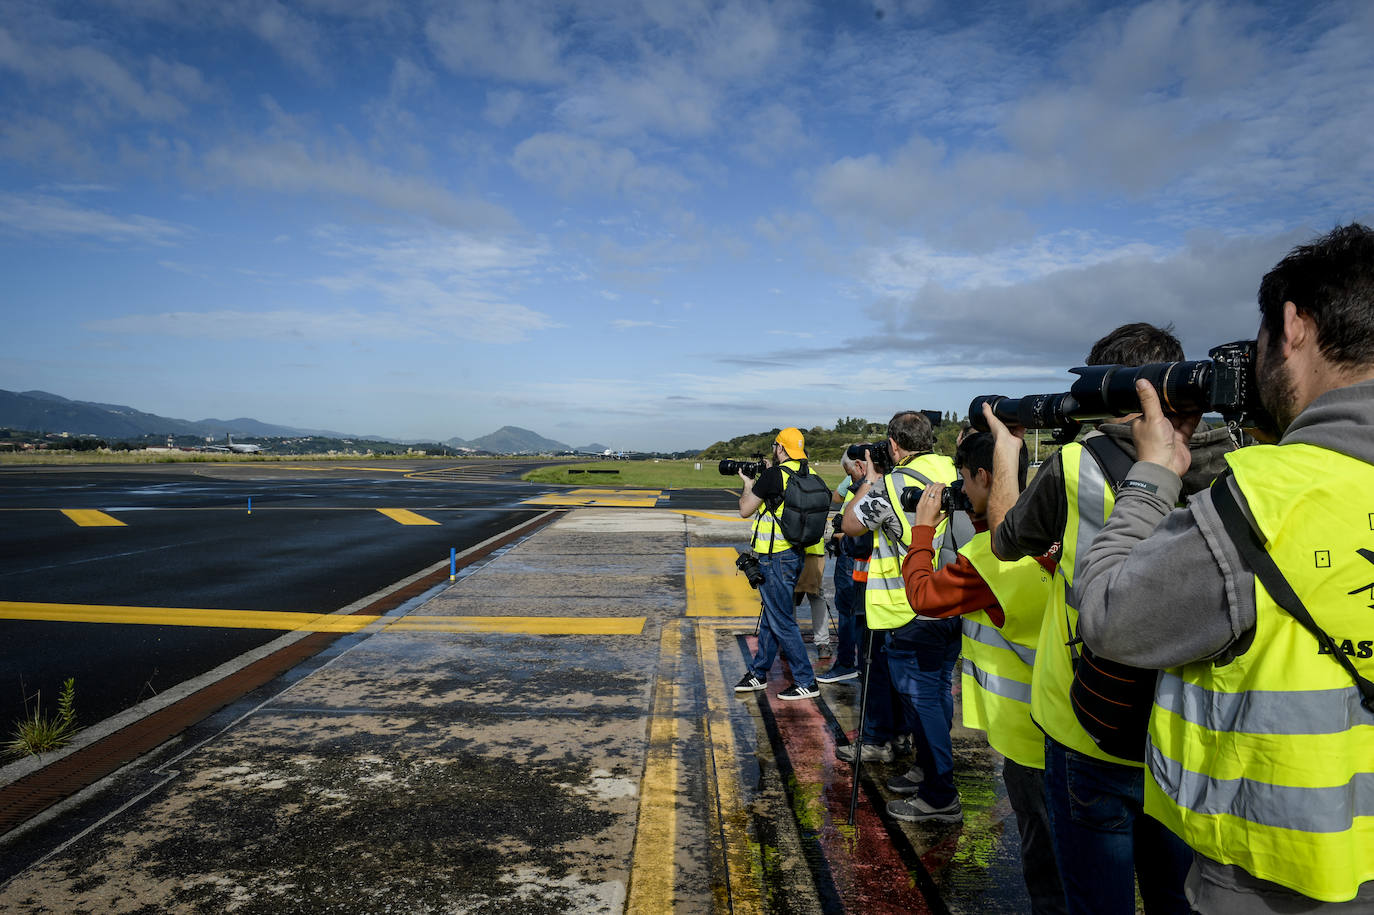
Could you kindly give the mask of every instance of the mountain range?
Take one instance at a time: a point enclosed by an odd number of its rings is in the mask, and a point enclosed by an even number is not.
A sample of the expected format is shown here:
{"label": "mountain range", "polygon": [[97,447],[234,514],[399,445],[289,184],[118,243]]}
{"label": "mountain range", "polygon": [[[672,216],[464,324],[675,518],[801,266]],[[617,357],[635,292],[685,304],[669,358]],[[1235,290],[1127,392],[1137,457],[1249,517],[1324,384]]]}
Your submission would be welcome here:
{"label": "mountain range", "polygon": [[[194,421],[165,417],[137,410],[129,406],[73,400],[43,391],[16,392],[0,390],[0,427],[50,433],[64,433],[114,439],[132,439],[150,435],[189,435],[221,439],[224,435],[283,437],[312,436],[353,439],[386,440],[383,436],[295,428],[266,423],[250,418],[223,419],[211,418]],[[578,451],[603,452],[607,447],[597,443],[575,448],[515,426],[506,426],[494,432],[473,440],[453,438],[444,443],[457,447],[499,453]]]}

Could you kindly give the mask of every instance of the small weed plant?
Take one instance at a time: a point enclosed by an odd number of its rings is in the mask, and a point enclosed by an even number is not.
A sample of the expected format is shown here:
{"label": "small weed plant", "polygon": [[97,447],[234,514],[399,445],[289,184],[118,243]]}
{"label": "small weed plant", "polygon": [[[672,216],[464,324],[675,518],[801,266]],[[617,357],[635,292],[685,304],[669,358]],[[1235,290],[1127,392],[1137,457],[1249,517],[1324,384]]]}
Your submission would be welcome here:
{"label": "small weed plant", "polygon": [[41,705],[41,692],[36,695],[32,714],[16,723],[11,739],[3,745],[4,755],[16,757],[35,756],[56,750],[68,744],[77,731],[74,697],[75,691],[74,678],[67,678],[59,691],[57,712],[55,716],[43,716]]}

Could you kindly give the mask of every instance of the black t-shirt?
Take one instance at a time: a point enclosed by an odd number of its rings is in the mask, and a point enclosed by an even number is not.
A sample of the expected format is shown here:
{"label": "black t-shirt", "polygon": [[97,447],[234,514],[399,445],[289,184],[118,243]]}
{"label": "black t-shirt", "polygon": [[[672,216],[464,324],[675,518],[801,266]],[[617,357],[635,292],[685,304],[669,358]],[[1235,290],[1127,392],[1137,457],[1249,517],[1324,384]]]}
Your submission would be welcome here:
{"label": "black t-shirt", "polygon": [[[784,493],[785,479],[783,471],[779,464],[766,469],[756,480],[752,490],[755,496],[763,500],[766,506],[771,507],[781,502]],[[800,464],[800,470],[792,472],[808,473],[808,463],[805,459]]]}

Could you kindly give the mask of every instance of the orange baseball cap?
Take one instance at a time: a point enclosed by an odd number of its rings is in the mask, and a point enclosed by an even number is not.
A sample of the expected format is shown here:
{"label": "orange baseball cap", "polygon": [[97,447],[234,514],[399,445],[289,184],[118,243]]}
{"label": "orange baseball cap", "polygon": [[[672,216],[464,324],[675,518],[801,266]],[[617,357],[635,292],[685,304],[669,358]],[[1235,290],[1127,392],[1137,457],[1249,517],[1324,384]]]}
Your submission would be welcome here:
{"label": "orange baseball cap", "polygon": [[788,456],[793,459],[806,459],[804,448],[804,437],[800,430],[794,427],[790,427],[780,431],[775,439],[776,444],[782,445]]}

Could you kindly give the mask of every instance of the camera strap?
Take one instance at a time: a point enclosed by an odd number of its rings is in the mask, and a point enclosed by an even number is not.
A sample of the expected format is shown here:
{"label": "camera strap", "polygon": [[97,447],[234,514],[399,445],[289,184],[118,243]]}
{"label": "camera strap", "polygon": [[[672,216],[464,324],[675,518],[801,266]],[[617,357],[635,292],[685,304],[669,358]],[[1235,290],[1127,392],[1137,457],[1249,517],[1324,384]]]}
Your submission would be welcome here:
{"label": "camera strap", "polygon": [[1082,443],[1083,447],[1090,452],[1105,474],[1114,493],[1118,492],[1135,461],[1119,445],[1106,434],[1099,434],[1085,438]]}
{"label": "camera strap", "polygon": [[1219,476],[1210,489],[1211,498],[1226,532],[1242,557],[1274,601],[1309,631],[1323,648],[1341,665],[1353,680],[1361,697],[1361,705],[1368,711],[1374,714],[1374,683],[1362,676],[1338,645],[1316,622],[1264,547],[1262,538],[1241,507],[1231,487],[1232,472],[1229,468]]}
{"label": "camera strap", "polygon": [[[1088,435],[1080,444],[1093,458],[1105,475],[1107,483],[1114,495],[1118,492],[1134,463],[1131,457],[1113,440],[1105,434]],[[1078,646],[1083,643],[1076,624],[1069,626],[1071,638],[1068,644],[1075,661],[1079,658]]]}

